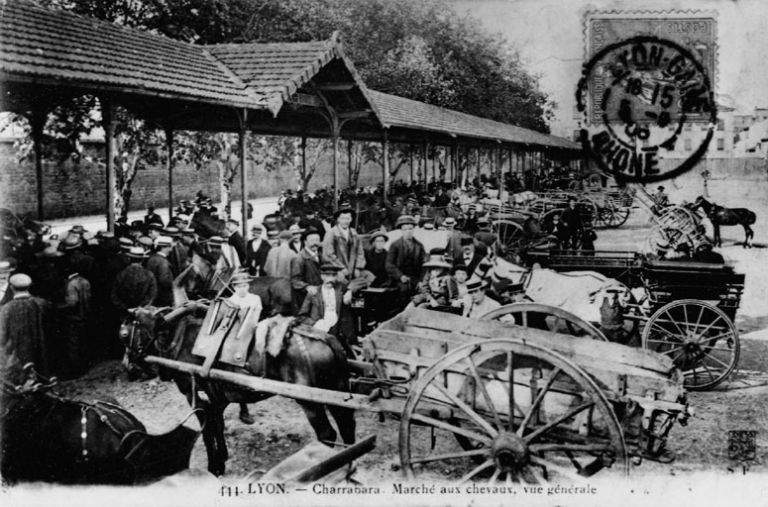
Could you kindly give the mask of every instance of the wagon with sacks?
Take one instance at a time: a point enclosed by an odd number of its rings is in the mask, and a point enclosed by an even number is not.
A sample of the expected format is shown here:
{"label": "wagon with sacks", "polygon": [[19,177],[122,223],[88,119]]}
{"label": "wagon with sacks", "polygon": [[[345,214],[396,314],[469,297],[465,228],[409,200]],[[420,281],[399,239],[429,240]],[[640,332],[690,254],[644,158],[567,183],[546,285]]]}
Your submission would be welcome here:
{"label": "wagon with sacks", "polygon": [[[239,348],[231,343],[207,344],[205,364],[184,362],[156,356],[146,356],[146,361],[189,374],[200,381],[216,381],[252,391],[285,396],[293,399],[390,415],[399,422],[399,454],[404,475],[433,480],[511,482],[578,481],[597,473],[625,475],[630,471],[630,456],[664,458],[666,436],[676,421],[684,423],[688,414],[682,375],[669,358],[650,351],[529,327],[521,319],[514,323],[492,320],[480,321],[423,309],[409,309],[377,327],[362,343],[358,359],[348,361],[352,372],[346,392],[293,384],[222,368],[222,360],[235,361]],[[317,330],[297,329],[309,339]]]}

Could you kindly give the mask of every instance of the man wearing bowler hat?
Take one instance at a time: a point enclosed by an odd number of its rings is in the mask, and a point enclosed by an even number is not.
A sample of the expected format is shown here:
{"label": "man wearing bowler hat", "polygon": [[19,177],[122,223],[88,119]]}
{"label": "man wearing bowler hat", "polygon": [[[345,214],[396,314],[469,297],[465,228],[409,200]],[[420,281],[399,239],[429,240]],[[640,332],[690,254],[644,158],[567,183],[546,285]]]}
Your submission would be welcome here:
{"label": "man wearing bowler hat", "polygon": [[371,235],[371,239],[372,247],[365,252],[366,258],[366,269],[374,275],[374,279],[371,285],[373,287],[382,287],[388,284],[389,276],[386,268],[387,250],[387,243],[389,239],[387,233],[383,231],[377,231]]}
{"label": "man wearing bowler hat", "polygon": [[349,345],[354,344],[356,340],[354,332],[354,322],[349,307],[353,296],[344,283],[338,281],[340,266],[330,263],[323,263],[320,268],[322,284],[314,294],[308,293],[298,313],[298,319],[303,323],[331,334],[337,337],[350,357],[355,357]]}

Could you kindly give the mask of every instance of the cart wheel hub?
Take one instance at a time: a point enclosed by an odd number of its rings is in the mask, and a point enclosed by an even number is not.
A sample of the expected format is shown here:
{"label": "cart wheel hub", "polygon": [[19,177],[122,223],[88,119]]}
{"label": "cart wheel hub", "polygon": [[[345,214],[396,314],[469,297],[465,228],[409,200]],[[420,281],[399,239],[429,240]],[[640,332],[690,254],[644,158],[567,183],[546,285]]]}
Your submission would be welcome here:
{"label": "cart wheel hub", "polygon": [[519,470],[528,464],[528,460],[529,456],[528,449],[523,439],[514,433],[501,432],[494,440],[492,444],[492,454],[497,468],[506,471],[512,471]]}

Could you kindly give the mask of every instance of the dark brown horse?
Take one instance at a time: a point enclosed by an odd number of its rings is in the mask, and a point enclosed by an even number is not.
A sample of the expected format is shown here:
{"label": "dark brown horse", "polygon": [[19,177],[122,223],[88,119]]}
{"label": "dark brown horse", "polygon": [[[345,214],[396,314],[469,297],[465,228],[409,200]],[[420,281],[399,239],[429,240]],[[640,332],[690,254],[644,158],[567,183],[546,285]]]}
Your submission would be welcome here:
{"label": "dark brown horse", "polygon": [[[252,349],[244,369],[221,364],[222,369],[252,374],[264,374],[267,378],[298,384],[347,392],[349,375],[345,352],[334,337],[326,335],[321,339],[311,338],[289,329],[278,357],[268,358],[263,364],[261,355]],[[142,308],[134,310],[130,319],[123,324],[120,334],[126,346],[126,357],[129,364],[147,368],[143,358],[147,355],[157,355],[186,363],[201,364],[203,359],[191,353],[200,329],[206,306],[194,303],[177,310]],[[223,410],[231,403],[254,403],[270,397],[271,393],[258,393],[202,378],[193,379],[187,374],[160,368],[160,375],[173,379],[190,404],[203,410],[206,423],[203,429],[203,437],[207,452],[209,471],[216,475],[223,475],[228,454],[224,434]],[[317,403],[299,402],[319,440],[330,443],[336,442],[337,433],[331,425],[323,405]],[[355,438],[354,410],[329,406],[328,408],[336,422],[341,437],[345,443],[353,443]],[[200,390],[206,394],[205,399],[199,395]],[[266,373],[262,371],[266,363]]]}
{"label": "dark brown horse", "polygon": [[720,234],[720,226],[731,226],[740,225],[744,228],[745,234],[744,248],[751,247],[751,241],[754,236],[754,230],[750,227],[756,223],[756,214],[751,210],[744,208],[726,208],[706,200],[703,196],[699,196],[695,201],[693,207],[694,210],[699,208],[703,209],[713,226],[714,232],[714,240],[715,246],[722,246],[722,242]]}
{"label": "dark brown horse", "polygon": [[129,412],[111,400],[83,401],[66,398],[53,393],[48,386],[30,388],[27,384],[21,390],[5,385],[2,398],[2,477],[5,482],[40,481],[70,484],[118,484],[127,485],[149,482],[188,468],[190,457],[198,432],[181,424],[169,432],[158,435],[148,435],[143,424]]}

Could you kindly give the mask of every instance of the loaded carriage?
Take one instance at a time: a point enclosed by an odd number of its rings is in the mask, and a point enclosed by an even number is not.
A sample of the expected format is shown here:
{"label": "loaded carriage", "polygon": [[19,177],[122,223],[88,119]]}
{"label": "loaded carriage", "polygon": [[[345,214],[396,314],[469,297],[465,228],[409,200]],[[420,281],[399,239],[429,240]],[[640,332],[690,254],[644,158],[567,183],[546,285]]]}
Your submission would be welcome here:
{"label": "loaded carriage", "polygon": [[659,352],[670,357],[685,376],[685,387],[690,390],[709,390],[726,380],[736,367],[739,359],[739,336],[734,322],[744,288],[745,275],[737,272],[729,264],[707,263],[676,260],[654,260],[637,253],[600,251],[588,256],[565,252],[540,250],[528,252],[527,261],[560,272],[597,272],[616,280],[635,290],[635,300],[627,304],[623,317],[628,330],[633,331],[641,326],[641,347]]}

